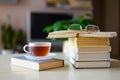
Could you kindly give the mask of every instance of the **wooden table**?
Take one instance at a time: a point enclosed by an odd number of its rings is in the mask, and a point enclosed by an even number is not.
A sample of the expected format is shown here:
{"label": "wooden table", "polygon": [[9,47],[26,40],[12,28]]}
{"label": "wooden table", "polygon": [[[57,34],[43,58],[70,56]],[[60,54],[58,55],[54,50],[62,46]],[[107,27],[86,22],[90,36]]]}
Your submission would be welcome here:
{"label": "wooden table", "polygon": [[[61,68],[59,68],[43,71],[36,71],[29,69],[28,69],[21,67],[14,66],[10,64],[10,57],[13,55],[0,55],[0,80],[120,80],[120,61],[118,60],[111,60],[111,68],[107,69],[76,69],[69,63],[67,59],[65,59],[65,66]],[[62,53],[60,53],[55,57],[60,58],[64,58]]]}

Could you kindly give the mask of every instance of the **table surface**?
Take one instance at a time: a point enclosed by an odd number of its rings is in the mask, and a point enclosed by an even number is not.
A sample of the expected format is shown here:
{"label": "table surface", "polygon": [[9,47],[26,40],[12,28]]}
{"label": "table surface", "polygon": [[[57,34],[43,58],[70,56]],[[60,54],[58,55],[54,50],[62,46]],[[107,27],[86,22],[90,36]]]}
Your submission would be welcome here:
{"label": "table surface", "polygon": [[55,57],[59,58],[63,58],[65,61],[65,66],[60,68],[53,69],[42,71],[36,71],[29,69],[28,69],[21,67],[15,66],[10,64],[11,60],[10,62],[10,57],[14,55],[0,55],[0,80],[120,80],[120,61],[118,60],[113,60],[112,58],[111,63],[111,68],[105,69],[76,69],[71,65],[67,59],[65,59],[62,53],[55,53],[58,55]]}

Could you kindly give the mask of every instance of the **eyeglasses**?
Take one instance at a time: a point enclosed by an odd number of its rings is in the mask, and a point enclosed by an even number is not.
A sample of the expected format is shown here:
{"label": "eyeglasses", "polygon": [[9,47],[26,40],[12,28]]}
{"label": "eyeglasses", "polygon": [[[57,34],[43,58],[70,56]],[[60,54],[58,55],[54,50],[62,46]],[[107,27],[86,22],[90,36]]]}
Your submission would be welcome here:
{"label": "eyeglasses", "polygon": [[68,31],[69,30],[82,30],[82,29],[81,25],[77,24],[73,24],[69,25]]}
{"label": "eyeglasses", "polygon": [[99,27],[95,25],[88,25],[84,28],[86,29],[82,29],[82,26],[79,24],[73,24],[69,25],[68,31],[69,30],[82,31],[87,32],[100,32]]}

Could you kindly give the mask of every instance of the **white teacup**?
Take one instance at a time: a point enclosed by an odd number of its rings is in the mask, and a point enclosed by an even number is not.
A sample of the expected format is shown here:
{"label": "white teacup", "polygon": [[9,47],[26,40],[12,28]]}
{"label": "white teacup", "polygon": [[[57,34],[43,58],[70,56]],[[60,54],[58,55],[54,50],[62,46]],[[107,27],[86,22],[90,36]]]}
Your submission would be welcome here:
{"label": "white teacup", "polygon": [[[51,42],[31,42],[27,44],[23,47],[23,49],[24,51],[29,54],[33,56],[47,56],[49,54],[51,47]],[[28,46],[28,50],[26,49]]]}

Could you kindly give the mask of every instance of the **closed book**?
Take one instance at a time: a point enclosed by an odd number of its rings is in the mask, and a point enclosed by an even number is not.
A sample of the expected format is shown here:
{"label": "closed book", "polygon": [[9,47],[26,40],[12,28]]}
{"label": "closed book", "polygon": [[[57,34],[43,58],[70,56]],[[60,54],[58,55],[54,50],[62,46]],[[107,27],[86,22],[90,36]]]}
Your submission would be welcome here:
{"label": "closed book", "polygon": [[117,33],[115,32],[90,32],[92,33],[83,31],[71,30],[60,30],[62,31],[58,31],[50,32],[47,37],[48,38],[64,38],[77,37],[108,37],[109,38],[118,36],[117,35]]}
{"label": "closed book", "polygon": [[47,37],[48,38],[67,38],[78,37],[79,33],[71,31],[72,32],[66,31],[68,32],[64,31],[57,31],[53,32],[50,32]]}
{"label": "closed book", "polygon": [[94,52],[111,52],[111,46],[69,46],[69,48],[72,52],[73,51],[77,53],[80,53],[83,52],[81,53],[85,52],[83,53]]}
{"label": "closed book", "polygon": [[94,53],[90,52],[88,53],[73,53],[69,54],[72,56],[69,56],[73,58],[77,61],[93,61],[106,60],[110,60],[110,53],[106,52],[92,52]]}
{"label": "closed book", "polygon": [[109,38],[101,38],[103,37],[99,38],[95,38],[91,37],[92,38],[69,38],[69,41],[70,45],[75,46],[79,46],[77,47],[82,46],[109,46],[110,44]]}
{"label": "closed book", "polygon": [[79,42],[100,42],[98,41],[103,42],[109,42],[109,38],[105,38],[101,37],[102,38],[98,37],[99,38],[91,37],[92,38],[88,37],[82,37],[78,38],[72,38],[78,41]]}
{"label": "closed book", "polygon": [[16,57],[11,57],[11,64],[14,65],[19,66],[30,69],[37,70],[43,70],[55,68],[62,67],[64,66],[64,60],[60,59],[52,58],[53,59],[43,60],[30,60],[23,56],[20,56]]}
{"label": "closed book", "polygon": [[109,68],[110,66],[110,61],[108,60],[109,61],[104,60],[106,61],[102,60],[98,61],[76,61],[72,58],[69,59],[70,62],[74,67],[78,69],[79,68]]}

